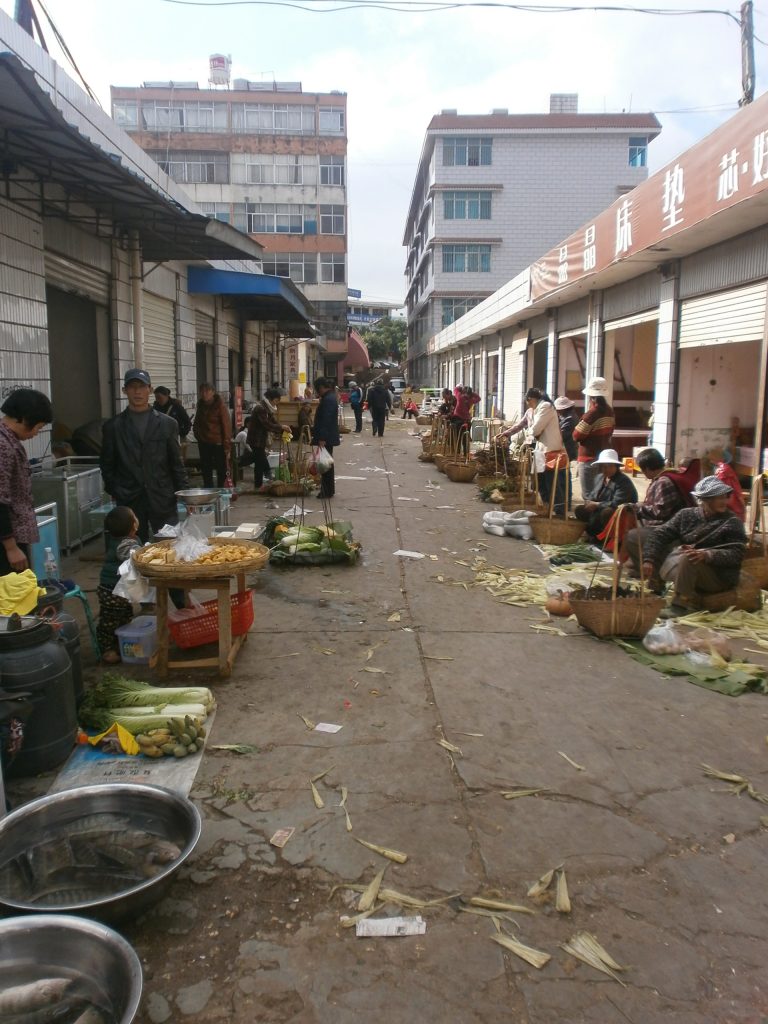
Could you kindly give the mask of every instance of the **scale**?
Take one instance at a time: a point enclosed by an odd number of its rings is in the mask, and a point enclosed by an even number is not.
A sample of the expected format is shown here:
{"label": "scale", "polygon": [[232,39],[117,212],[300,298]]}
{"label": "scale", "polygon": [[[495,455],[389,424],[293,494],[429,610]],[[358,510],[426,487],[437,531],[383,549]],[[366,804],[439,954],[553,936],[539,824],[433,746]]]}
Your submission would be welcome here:
{"label": "scale", "polygon": [[190,520],[198,529],[203,537],[207,538],[213,535],[215,526],[221,525],[222,511],[221,490],[214,488],[193,488],[195,489],[182,490],[175,493],[176,498],[185,506],[187,515]]}

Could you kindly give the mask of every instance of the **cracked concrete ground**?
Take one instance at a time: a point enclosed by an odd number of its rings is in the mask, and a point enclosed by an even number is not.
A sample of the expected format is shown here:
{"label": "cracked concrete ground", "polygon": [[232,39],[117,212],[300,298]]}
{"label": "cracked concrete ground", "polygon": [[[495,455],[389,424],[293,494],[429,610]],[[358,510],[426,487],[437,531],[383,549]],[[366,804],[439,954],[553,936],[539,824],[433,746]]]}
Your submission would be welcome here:
{"label": "cracked concrete ground", "polygon": [[[490,561],[545,571],[540,554],[528,543],[483,535],[475,486],[455,484],[415,458],[420,447],[407,424],[395,420],[381,441],[348,434],[337,452],[337,475],[366,478],[339,482],[334,517],[352,520],[365,557],[358,568],[267,569],[254,577],[256,624],[229,681],[213,683],[220,707],[210,742],[256,744],[259,752],[245,757],[207,750],[192,794],[205,818],[202,842],[164,903],[124,930],[146,964],[146,985],[140,1022],[354,1024],[358,1021],[547,1024],[763,1024],[768,1018],[764,805],[731,795],[700,771],[701,761],[744,775],[768,790],[767,705],[762,696],[728,698],[658,674],[630,660],[617,646],[587,637],[537,634],[530,628],[544,613],[497,604],[486,592],[439,584],[437,574],[469,580],[469,570],[454,563],[484,541]],[[384,884],[423,898],[479,894],[531,905],[535,915],[514,914],[519,939],[553,956],[540,972],[492,943],[492,921],[457,912],[455,903],[426,910],[427,934],[411,938],[359,939],[338,921],[354,904],[335,884],[368,881],[384,862],[348,834],[338,800],[344,785],[355,836],[408,853],[406,865],[390,864]],[[580,930],[592,931],[626,971],[623,986],[566,955],[558,946]],[[530,883],[558,863],[565,865],[573,910],[568,916],[524,898]],[[236,519],[265,521],[262,498],[243,498],[235,507]],[[308,731],[299,716],[344,725],[335,736]],[[539,796],[506,801],[500,791],[519,786],[545,788]],[[267,839],[282,826],[297,830],[283,850],[270,846]],[[318,785],[326,806],[316,809],[307,780],[333,765]],[[414,562],[392,557],[398,547],[438,556]],[[462,749],[454,758],[436,742],[441,735]],[[557,751],[585,767],[578,772]]]}

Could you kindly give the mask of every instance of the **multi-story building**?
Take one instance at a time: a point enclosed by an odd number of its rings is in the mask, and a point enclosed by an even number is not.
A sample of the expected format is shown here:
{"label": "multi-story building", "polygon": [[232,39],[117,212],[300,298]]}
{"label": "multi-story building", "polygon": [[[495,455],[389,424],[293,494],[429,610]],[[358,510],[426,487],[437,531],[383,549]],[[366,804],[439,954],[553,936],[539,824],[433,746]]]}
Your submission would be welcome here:
{"label": "multi-story building", "polygon": [[385,319],[391,319],[402,316],[403,310],[402,303],[380,300],[373,301],[365,298],[360,293],[354,295],[350,294],[347,301],[347,317],[349,325],[355,327],[370,327]]}
{"label": "multi-story building", "polygon": [[456,110],[444,110],[430,121],[419,162],[405,227],[409,376],[427,382],[435,375],[430,342],[437,333],[470,310],[580,224],[647,179],[647,149],[662,127],[652,113],[579,114],[576,94],[551,95],[549,114],[511,114],[500,108],[487,115],[458,115]]}
{"label": "multi-story building", "polygon": [[347,349],[347,178],[346,93],[305,93],[300,83],[266,83],[235,79],[231,89],[201,89],[196,82],[147,82],[139,88],[111,87],[113,119],[176,181],[180,183],[209,216],[245,231],[264,246],[263,273],[291,279],[302,291],[316,312],[313,324],[324,348],[325,373],[336,375]]}

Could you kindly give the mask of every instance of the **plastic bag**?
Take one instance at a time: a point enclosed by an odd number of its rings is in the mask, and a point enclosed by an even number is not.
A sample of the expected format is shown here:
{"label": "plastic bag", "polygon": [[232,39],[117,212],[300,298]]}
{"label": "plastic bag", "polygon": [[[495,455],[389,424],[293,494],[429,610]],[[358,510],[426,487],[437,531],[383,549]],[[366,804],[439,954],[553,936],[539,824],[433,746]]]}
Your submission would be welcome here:
{"label": "plastic bag", "polygon": [[517,519],[505,524],[504,528],[507,535],[518,539],[529,540],[533,539],[533,533],[532,529],[526,520],[521,520]]}
{"label": "plastic bag", "polygon": [[119,579],[112,592],[116,596],[120,597],[134,604],[151,603],[155,601],[155,588],[150,585],[149,580],[140,573],[133,562],[132,558],[128,557],[118,568]]}
{"label": "plastic bag", "polygon": [[506,536],[505,527],[501,525],[485,523],[484,521],[483,525],[483,529],[486,533],[502,537]]}
{"label": "plastic bag", "polygon": [[731,660],[733,653],[729,640],[725,635],[712,630],[700,628],[685,637],[687,646],[690,651],[700,651],[710,654],[714,652],[726,661]]}
{"label": "plastic bag", "polygon": [[177,536],[173,546],[178,561],[185,562],[192,562],[211,550],[211,546],[198,527],[190,517],[178,529]]}
{"label": "plastic bag", "polygon": [[312,463],[315,467],[318,474],[323,474],[333,468],[334,462],[332,457],[325,448],[319,447],[314,447],[312,454]]}
{"label": "plastic bag", "polygon": [[653,626],[642,640],[643,645],[650,653],[662,655],[676,655],[685,653],[688,649],[687,638],[678,633],[671,625]]}

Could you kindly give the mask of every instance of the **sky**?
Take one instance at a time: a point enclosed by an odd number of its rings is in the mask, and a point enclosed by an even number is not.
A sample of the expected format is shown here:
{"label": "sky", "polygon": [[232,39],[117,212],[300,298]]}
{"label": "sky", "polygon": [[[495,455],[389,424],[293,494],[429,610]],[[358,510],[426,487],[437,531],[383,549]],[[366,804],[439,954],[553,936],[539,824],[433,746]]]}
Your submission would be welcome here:
{"label": "sky", "polygon": [[[136,86],[147,80],[207,81],[209,53],[231,54],[233,76],[259,80],[301,81],[306,92],[345,91],[348,95],[349,285],[371,300],[402,301],[404,292],[402,235],[416,169],[429,119],[446,107],[462,114],[483,114],[501,106],[511,113],[545,113],[552,92],[579,93],[579,112],[654,111],[663,129],[649,149],[650,172],[657,170],[736,113],[741,92],[741,48],[738,24],[722,15],[656,15],[588,10],[547,13],[478,7],[437,12],[373,10],[365,0],[358,0],[358,9],[332,12],[346,0],[300,0],[308,10],[292,9],[280,0],[218,6],[211,0],[189,5],[157,0],[44,0],[46,8],[91,88],[108,111],[110,85]],[[756,42],[756,96],[768,88],[768,45]],[[755,35],[768,41],[768,12],[755,11]],[[74,75],[42,21],[51,55]],[[681,10],[683,1],[656,0],[659,11]],[[0,8],[13,15],[14,0],[0,0]]]}

